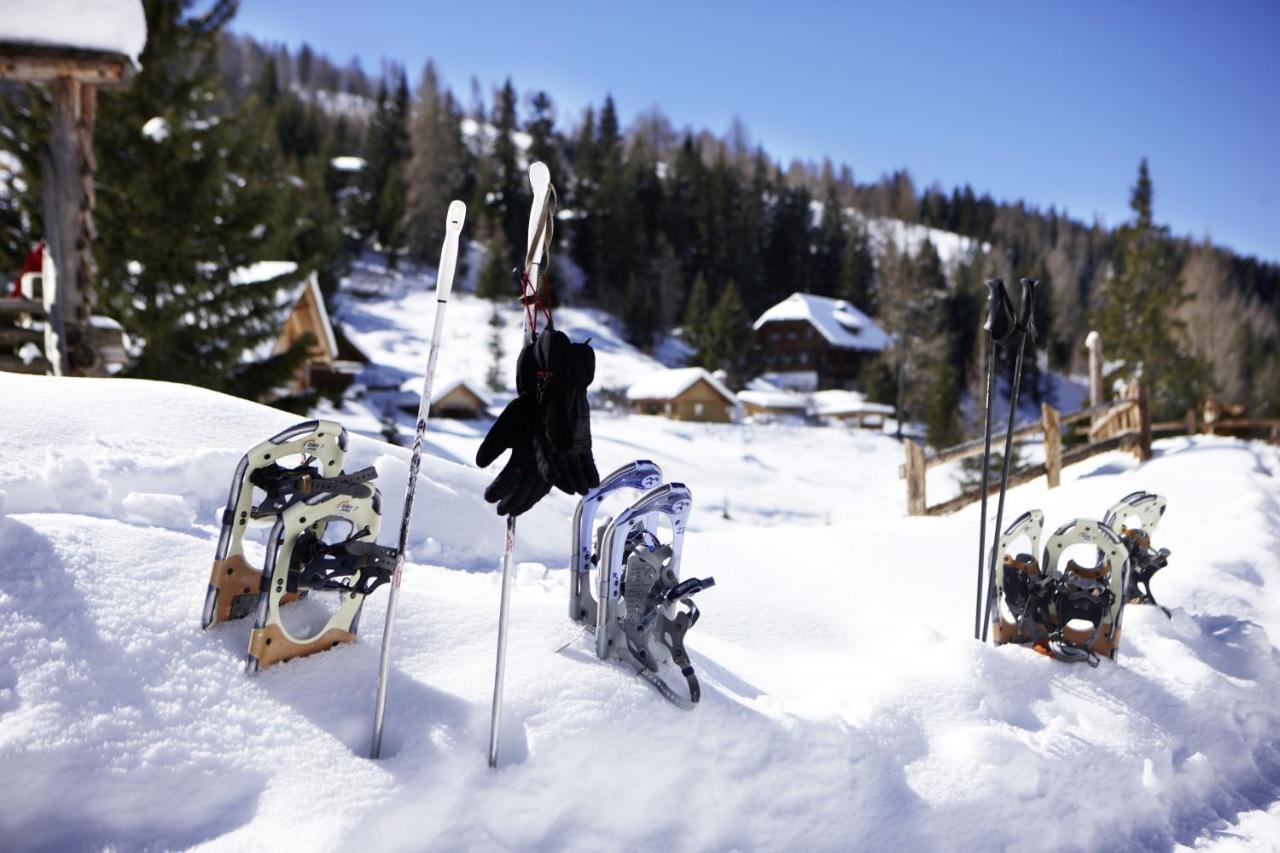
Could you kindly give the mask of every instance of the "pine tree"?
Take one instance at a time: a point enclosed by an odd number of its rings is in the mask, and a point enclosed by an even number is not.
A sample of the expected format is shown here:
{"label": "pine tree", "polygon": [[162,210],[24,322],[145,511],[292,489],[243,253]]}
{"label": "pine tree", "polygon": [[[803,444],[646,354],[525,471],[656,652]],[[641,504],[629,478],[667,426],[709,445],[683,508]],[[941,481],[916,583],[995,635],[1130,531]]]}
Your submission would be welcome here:
{"label": "pine tree", "polygon": [[708,334],[709,298],[707,282],[700,272],[695,277],[689,293],[682,324],[682,337],[685,343],[697,353],[701,353],[707,345]]}
{"label": "pine tree", "polygon": [[444,214],[451,200],[463,194],[464,166],[464,149],[460,128],[461,116],[450,93],[442,92],[435,68],[429,61],[423,70],[412,120],[411,141],[412,153],[406,169],[406,191],[405,214],[402,225],[410,256],[422,262],[434,261],[444,236]]}
{"label": "pine tree", "polygon": [[748,368],[747,360],[754,346],[754,336],[752,330],[752,319],[740,297],[735,282],[729,281],[708,318],[706,338],[703,349],[699,354],[702,365],[711,370],[724,370],[728,375],[730,384],[736,387],[741,385],[746,376]]}
{"label": "pine tree", "polygon": [[1104,289],[1096,320],[1108,357],[1123,363],[1115,374],[1126,379],[1140,376],[1150,389],[1153,412],[1175,417],[1199,400],[1204,387],[1204,366],[1186,349],[1183,324],[1175,312],[1186,301],[1167,228],[1153,222],[1153,186],[1145,158],[1141,161],[1130,201],[1134,220],[1117,230],[1113,269]]}
{"label": "pine tree", "polygon": [[477,296],[492,300],[510,300],[519,290],[513,280],[513,265],[511,261],[511,251],[501,227],[495,225],[490,230],[487,259],[479,274],[476,287]]}
{"label": "pine tree", "polygon": [[555,127],[555,109],[551,98],[545,91],[539,91],[530,99],[530,113],[526,128],[530,138],[528,157],[531,162],[542,162],[547,165],[553,180],[563,177],[562,162],[559,140]]}
{"label": "pine tree", "polygon": [[935,448],[944,448],[959,443],[963,435],[960,417],[961,388],[956,369],[945,360],[939,359],[933,367],[929,397],[925,413],[928,443]]}
{"label": "pine tree", "polygon": [[863,312],[874,316],[878,310],[874,291],[875,266],[867,232],[856,218],[851,223],[848,235],[841,258],[837,294]]}
{"label": "pine tree", "polygon": [[844,224],[844,218],[834,179],[827,178],[821,220],[816,233],[812,258],[811,290],[816,294],[830,296],[837,294],[843,289],[842,270],[848,236]]}
{"label": "pine tree", "polygon": [[519,167],[514,135],[517,130],[516,97],[513,85],[509,78],[495,96],[493,120],[496,133],[491,159],[494,167],[492,200],[489,205],[490,217],[499,224],[505,239],[508,269],[520,263],[527,238],[527,220],[530,201],[526,175]]}
{"label": "pine tree", "polygon": [[491,331],[489,345],[490,362],[486,375],[486,383],[490,390],[497,392],[503,391],[507,388],[504,379],[504,356],[502,344],[502,334],[503,324],[496,302],[492,307],[491,315],[488,323]]}
{"label": "pine tree", "polygon": [[[304,356],[309,339],[274,357],[258,358],[248,355],[276,337],[281,319],[276,292],[290,277],[258,285],[235,286],[230,277],[235,269],[260,260],[282,257],[294,245],[298,224],[291,210],[303,202],[302,193],[287,179],[277,151],[252,103],[236,114],[214,115],[214,107],[222,100],[216,59],[219,34],[236,9],[230,0],[210,4],[199,14],[185,15],[186,2],[158,0],[146,5],[148,39],[141,58],[141,70],[128,90],[101,93],[97,141],[99,155],[96,259],[99,263],[98,296],[103,312],[118,319],[142,345],[142,353],[128,372],[134,376],[195,384],[258,399],[284,383]],[[164,122],[167,136],[144,136],[138,129],[157,116]]]}

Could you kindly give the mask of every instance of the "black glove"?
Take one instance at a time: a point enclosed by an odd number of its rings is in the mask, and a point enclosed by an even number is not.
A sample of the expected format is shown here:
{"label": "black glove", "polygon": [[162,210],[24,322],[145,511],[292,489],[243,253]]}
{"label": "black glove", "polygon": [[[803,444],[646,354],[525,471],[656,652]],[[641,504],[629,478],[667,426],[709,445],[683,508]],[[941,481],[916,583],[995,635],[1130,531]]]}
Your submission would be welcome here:
{"label": "black glove", "polygon": [[594,379],[595,355],[589,343],[571,343],[565,333],[548,329],[541,333],[534,345],[533,355],[538,392],[539,426],[534,443],[536,465],[542,478],[568,494],[583,494],[599,485],[599,475],[593,458],[590,428],[590,410],[586,389]]}
{"label": "black glove", "polygon": [[540,424],[537,396],[537,368],[533,355],[533,346],[529,345],[522,350],[517,362],[517,396],[503,411],[481,444],[475,457],[478,467],[488,467],[504,450],[511,449],[511,455],[506,465],[483,494],[487,502],[496,503],[498,515],[518,516],[531,508],[550,491],[551,485],[539,472],[535,457],[534,440]]}

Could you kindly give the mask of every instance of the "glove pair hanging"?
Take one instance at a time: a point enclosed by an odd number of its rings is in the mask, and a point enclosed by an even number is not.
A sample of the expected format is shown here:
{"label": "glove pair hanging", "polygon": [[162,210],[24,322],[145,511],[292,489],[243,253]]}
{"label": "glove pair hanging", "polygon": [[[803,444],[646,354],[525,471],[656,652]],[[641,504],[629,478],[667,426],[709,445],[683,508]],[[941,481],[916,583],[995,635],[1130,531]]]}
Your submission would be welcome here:
{"label": "glove pair hanging", "polygon": [[510,460],[484,493],[486,501],[497,504],[498,515],[518,516],[531,508],[555,486],[568,494],[583,494],[600,484],[591,449],[590,410],[586,390],[594,379],[595,355],[589,343],[571,343],[564,333],[548,328],[522,350],[517,361],[517,396],[501,413],[479,448],[475,461],[480,468],[488,467],[504,450],[511,449]]}

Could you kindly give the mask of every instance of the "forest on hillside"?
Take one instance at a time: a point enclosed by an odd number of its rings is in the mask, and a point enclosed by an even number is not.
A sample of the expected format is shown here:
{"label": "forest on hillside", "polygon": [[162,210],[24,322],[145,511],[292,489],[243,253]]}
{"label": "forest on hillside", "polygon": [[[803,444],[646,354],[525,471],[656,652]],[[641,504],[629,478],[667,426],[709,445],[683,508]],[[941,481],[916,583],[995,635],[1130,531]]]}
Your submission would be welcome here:
{"label": "forest on hillside", "polygon": [[[297,52],[230,32],[236,4],[221,0],[199,12],[177,0],[147,0],[149,41],[132,88],[102,95],[98,127],[97,287],[103,308],[144,343],[131,375],[188,381],[254,398],[292,367],[298,351],[247,364],[243,354],[272,333],[257,317],[269,316],[270,288],[229,288],[230,270],[256,260],[282,257],[299,262],[298,276],[315,269],[331,297],[352,260],[365,250],[381,251],[393,265],[435,264],[449,198],[468,202],[467,237],[488,249],[477,283],[481,295],[508,300],[516,290],[510,273],[522,255],[529,200],[524,168],[528,160],[546,161],[556,182],[560,215],[555,246],[582,274],[554,276],[556,299],[600,306],[622,318],[630,341],[645,349],[678,327],[701,365],[722,370],[739,386],[756,372],[749,327],[757,313],[796,290],[844,298],[876,319],[899,343],[864,371],[860,388],[928,424],[931,444],[946,444],[971,431],[959,404],[966,388],[981,397],[985,279],[1031,276],[1043,284],[1035,315],[1045,367],[1080,372],[1088,330],[1101,330],[1116,379],[1140,375],[1152,385],[1155,409],[1175,417],[1211,393],[1259,414],[1280,414],[1280,267],[1171,232],[1158,219],[1158,164],[1135,163],[1131,220],[1114,229],[962,187],[918,186],[906,170],[869,178],[831,161],[779,163],[737,122],[724,133],[675,126],[655,107],[624,124],[610,95],[575,116],[558,110],[552,93],[522,90],[510,79],[490,91],[474,79],[464,96],[448,88],[430,63],[413,75],[392,61],[370,74],[355,61],[342,66],[304,45]],[[0,194],[0,265],[13,271],[39,233],[39,155],[43,93],[10,85],[3,89],[0,147],[21,163]],[[973,251],[947,265],[927,240],[916,248],[874,241],[867,223],[888,218],[972,237]],[[1038,400],[1044,389],[1039,361],[1025,372],[1026,393]]]}

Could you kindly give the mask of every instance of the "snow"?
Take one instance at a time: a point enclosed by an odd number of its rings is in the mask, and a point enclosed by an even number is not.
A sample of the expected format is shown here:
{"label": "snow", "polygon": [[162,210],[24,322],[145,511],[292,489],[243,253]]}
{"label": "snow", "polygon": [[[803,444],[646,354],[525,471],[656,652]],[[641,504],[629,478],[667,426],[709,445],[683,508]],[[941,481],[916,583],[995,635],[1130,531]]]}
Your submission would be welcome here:
{"label": "snow", "polygon": [[699,381],[705,381],[718,393],[732,403],[737,401],[734,394],[709,372],[702,367],[687,367],[674,369],[658,370],[631,385],[625,393],[628,400],[672,400],[679,396]]}
{"label": "snow", "polygon": [[[428,359],[435,308],[434,271],[410,270],[398,273],[362,262],[343,283],[334,314],[352,341],[379,363],[367,384],[397,389],[409,377],[420,377]],[[506,386],[506,394],[514,394],[514,361],[523,343],[524,313],[514,299],[492,302],[467,292],[471,284],[460,275],[449,301],[445,333],[435,383],[441,387],[463,378],[484,389],[493,359],[491,345],[494,329],[489,323],[496,309],[498,319],[499,377]],[[555,325],[575,341],[589,340],[596,354],[596,373],[591,392],[620,391],[654,371],[663,369],[663,364],[633,348],[625,339],[621,324],[602,310],[562,307],[554,309]],[[469,254],[468,273],[473,277],[481,265]],[[562,261],[558,256],[553,271],[561,269]],[[563,283],[563,275],[553,278],[558,285]]]}
{"label": "snow", "polygon": [[866,351],[881,351],[889,344],[889,337],[872,319],[846,301],[804,293],[793,293],[788,298],[766,310],[754,323],[753,328],[757,331],[770,322],[785,321],[805,321],[811,323],[827,341],[836,347]]}
{"label": "snow", "polygon": [[366,160],[362,157],[347,155],[333,157],[330,162],[331,167],[337,171],[354,173],[362,171],[366,165]]}
{"label": "snow", "polygon": [[866,218],[851,211],[852,214],[862,219],[871,239],[876,255],[881,254],[890,242],[899,250],[915,256],[926,239],[932,243],[946,269],[953,270],[958,263],[968,260],[976,250],[990,251],[990,245],[952,232],[890,218]]}
{"label": "snow", "polygon": [[263,283],[296,272],[297,268],[297,262],[278,260],[267,260],[258,262],[233,270],[229,277],[230,283],[237,286]]}
{"label": "snow", "polygon": [[7,0],[4,11],[0,18],[0,42],[25,43],[123,54],[136,63],[145,45],[146,37],[146,24],[141,2],[137,0]]}
{"label": "snow", "polygon": [[894,406],[868,402],[863,394],[853,391],[834,389],[816,392],[810,395],[813,412],[817,417],[823,417],[866,413],[873,414],[894,415]]}
{"label": "snow", "polygon": [[743,403],[773,409],[789,409],[802,412],[807,408],[808,402],[804,395],[780,391],[746,390],[737,393],[738,400]]}
{"label": "snow", "polygon": [[146,121],[141,128],[142,135],[149,140],[155,143],[160,143],[168,139],[170,132],[170,128],[166,118],[159,116],[155,116]]}
{"label": "snow", "polygon": [[[367,602],[359,642],[247,678],[241,672],[248,625],[242,621],[200,632],[199,616],[229,477],[245,448],[295,421],[294,416],[187,386],[134,381],[0,375],[8,453],[0,477],[0,761],[11,784],[0,804],[5,849],[512,849],[1064,849],[1273,848],[1280,804],[1280,663],[1270,631],[1280,631],[1280,450],[1215,436],[1157,441],[1152,462],[1113,452],[1066,469],[1059,490],[1036,482],[1010,491],[1007,515],[1040,506],[1051,525],[1102,512],[1120,496],[1140,487],[1170,498],[1154,543],[1173,552],[1154,586],[1174,618],[1140,606],[1127,609],[1121,660],[1092,669],[971,640],[975,507],[945,518],[904,518],[900,445],[886,436],[826,427],[693,424],[600,412],[592,423],[601,470],[647,455],[693,489],[695,506],[684,558],[685,576],[716,576],[688,645],[703,684],[703,703],[691,714],[673,709],[623,666],[596,661],[565,617],[571,499],[552,494],[519,523],[500,770],[484,766],[503,524],[479,495],[492,476],[451,460],[470,459],[484,425],[431,422],[399,610],[383,761],[365,760],[386,591]],[[347,469],[375,464],[384,498],[383,544],[395,541],[408,452],[354,434]]]}

